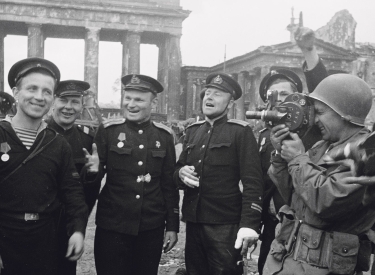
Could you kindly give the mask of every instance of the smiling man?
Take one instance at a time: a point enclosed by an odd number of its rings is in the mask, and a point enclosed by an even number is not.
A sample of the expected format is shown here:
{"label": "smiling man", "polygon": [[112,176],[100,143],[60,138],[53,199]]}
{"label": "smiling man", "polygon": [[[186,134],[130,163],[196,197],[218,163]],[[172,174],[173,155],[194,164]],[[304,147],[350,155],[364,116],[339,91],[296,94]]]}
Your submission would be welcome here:
{"label": "smiling man", "polygon": [[[183,216],[186,221],[186,240],[185,257],[187,273],[192,275],[207,274],[217,275],[226,274],[242,274],[242,267],[236,265],[241,253],[245,255],[248,247],[257,241],[259,231],[262,208],[263,185],[258,151],[256,141],[248,122],[232,119],[228,121],[227,114],[234,101],[241,97],[242,93],[240,85],[229,75],[222,73],[216,73],[208,76],[206,80],[206,88],[201,96],[203,100],[202,109],[206,119],[195,123],[187,128],[182,152],[179,159],[174,177],[177,184],[184,189],[184,197],[182,209]],[[239,185],[240,180],[243,186],[242,194]]]}
{"label": "smiling man", "polygon": [[87,221],[87,207],[84,201],[83,190],[74,166],[70,146],[63,137],[59,135],[42,120],[43,116],[48,112],[53,102],[55,88],[60,79],[60,73],[57,67],[50,61],[39,58],[29,58],[20,61],[13,65],[8,74],[8,81],[16,99],[17,113],[13,118],[9,117],[0,122],[0,233],[0,254],[5,274],[57,274],[58,270],[57,258],[58,254],[56,227],[56,220],[62,203],[66,211],[66,234],[68,239],[65,254],[72,261],[79,259],[83,252],[83,246],[84,234]]}
{"label": "smiling man", "polygon": [[96,219],[97,228],[95,238],[95,261],[98,274],[121,275],[125,274],[140,275],[156,275],[162,251],[169,252],[177,242],[177,233],[179,229],[179,194],[173,182],[173,174],[176,160],[172,130],[162,124],[150,121],[152,109],[157,106],[157,94],[163,91],[162,85],[156,80],[148,76],[135,74],[125,76],[121,79],[124,86],[123,106],[125,118],[106,122],[99,127],[95,140],[97,145],[101,164],[106,167],[107,179],[99,198]]}
{"label": "smiling man", "polygon": [[[79,118],[83,109],[83,97],[85,93],[90,87],[89,83],[77,80],[66,80],[60,82],[55,92],[54,101],[52,108],[52,116],[46,121],[49,126],[65,138],[71,147],[73,155],[74,163],[83,185],[86,203],[89,209],[90,214],[94,206],[100,190],[101,178],[98,173],[99,169],[99,159],[96,150],[96,146],[93,142],[95,131],[89,127],[75,124],[76,119]],[[76,261],[70,261],[65,256],[66,248],[68,244],[68,240],[65,228],[67,216],[63,214],[60,221],[59,236],[60,245],[59,272],[62,275],[72,275],[76,274]]]}
{"label": "smiling man", "polygon": [[[364,126],[365,119],[372,106],[372,92],[366,82],[356,76],[345,74],[337,74],[326,77],[309,96],[314,100],[315,110],[315,123],[321,131],[323,139],[306,152],[302,141],[295,133],[291,133],[284,125],[275,126],[271,132],[271,140],[276,150],[272,157],[269,174],[288,206],[284,206],[280,209],[279,214],[281,221],[279,232],[272,244],[271,252],[268,256],[263,274],[286,274],[290,275],[313,274],[321,275],[330,274],[362,274],[361,271],[367,271],[370,265],[371,245],[366,233],[375,222],[374,196],[365,203],[363,199],[366,193],[366,186],[357,184],[349,166],[342,162],[326,162],[325,159],[333,159],[337,150],[343,150],[348,143],[353,143],[367,136],[369,132]],[[349,178],[354,184],[348,183]]]}

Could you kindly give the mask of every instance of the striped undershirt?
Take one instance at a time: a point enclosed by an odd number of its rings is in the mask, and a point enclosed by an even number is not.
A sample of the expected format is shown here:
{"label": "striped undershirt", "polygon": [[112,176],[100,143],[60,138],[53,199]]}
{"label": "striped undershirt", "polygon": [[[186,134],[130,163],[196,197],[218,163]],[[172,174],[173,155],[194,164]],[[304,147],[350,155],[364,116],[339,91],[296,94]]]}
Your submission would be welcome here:
{"label": "striped undershirt", "polygon": [[23,128],[15,127],[13,126],[14,129],[17,135],[20,139],[27,149],[30,149],[34,142],[36,138],[37,134],[37,130],[32,130]]}

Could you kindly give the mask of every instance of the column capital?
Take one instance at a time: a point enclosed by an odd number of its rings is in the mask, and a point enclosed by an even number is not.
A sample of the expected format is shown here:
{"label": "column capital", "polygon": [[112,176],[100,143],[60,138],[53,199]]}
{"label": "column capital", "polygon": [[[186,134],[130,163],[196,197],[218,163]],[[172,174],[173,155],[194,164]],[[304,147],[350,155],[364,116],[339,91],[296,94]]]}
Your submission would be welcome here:
{"label": "column capital", "polygon": [[101,29],[102,28],[94,27],[86,27],[85,29],[87,33],[99,33]]}
{"label": "column capital", "polygon": [[31,27],[40,28],[44,25],[42,24],[30,22],[25,22],[28,27]]}

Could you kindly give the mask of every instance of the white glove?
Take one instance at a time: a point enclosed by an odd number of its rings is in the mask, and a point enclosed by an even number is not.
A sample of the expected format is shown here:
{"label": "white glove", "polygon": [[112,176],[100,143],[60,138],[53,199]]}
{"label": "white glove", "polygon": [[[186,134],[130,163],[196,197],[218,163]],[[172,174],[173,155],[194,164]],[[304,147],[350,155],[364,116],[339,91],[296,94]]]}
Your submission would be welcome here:
{"label": "white glove", "polygon": [[236,249],[240,249],[242,245],[241,255],[242,254],[243,255],[247,253],[247,248],[251,246],[257,241],[259,237],[258,233],[254,230],[250,228],[240,228],[237,234],[237,238],[235,242],[235,247]]}

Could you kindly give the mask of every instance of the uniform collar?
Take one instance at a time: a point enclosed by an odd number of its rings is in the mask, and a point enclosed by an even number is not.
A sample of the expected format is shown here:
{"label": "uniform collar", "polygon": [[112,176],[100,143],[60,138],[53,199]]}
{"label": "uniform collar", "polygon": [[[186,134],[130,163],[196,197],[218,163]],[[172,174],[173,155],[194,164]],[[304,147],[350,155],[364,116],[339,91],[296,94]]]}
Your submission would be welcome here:
{"label": "uniform collar", "polygon": [[[224,123],[228,121],[228,119],[227,115],[224,115],[224,116],[214,121],[213,126],[216,126]],[[207,121],[206,120],[206,125],[207,123],[210,127],[212,125]]]}
{"label": "uniform collar", "polygon": [[130,128],[137,130],[142,129],[144,129],[150,126],[151,124],[151,120],[146,121],[139,124],[138,123],[127,120],[126,119],[126,123],[129,127]]}
{"label": "uniform collar", "polygon": [[[43,120],[42,120],[40,125],[38,129],[37,130],[37,135],[46,128],[47,128],[47,123]],[[7,115],[4,120],[5,121],[9,122],[12,126],[12,117],[8,115]],[[13,129],[13,126],[12,127]]]}
{"label": "uniform collar", "polygon": [[66,129],[66,130],[57,123],[52,116],[51,117],[46,120],[46,121],[50,128],[54,129],[56,131],[60,134],[64,134],[69,133],[72,131],[73,131],[74,125],[68,129]]}

